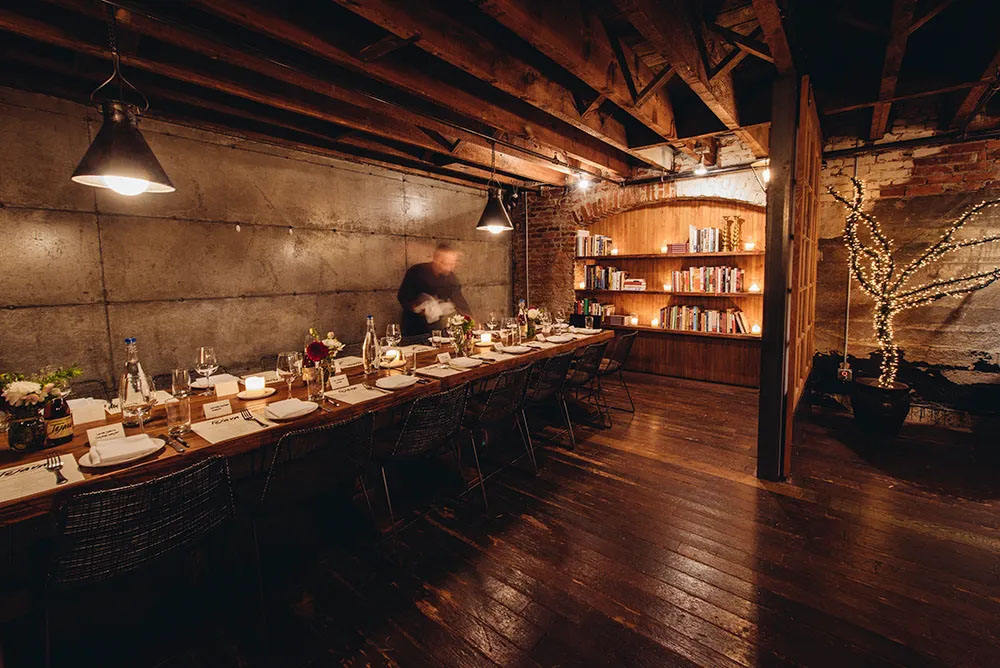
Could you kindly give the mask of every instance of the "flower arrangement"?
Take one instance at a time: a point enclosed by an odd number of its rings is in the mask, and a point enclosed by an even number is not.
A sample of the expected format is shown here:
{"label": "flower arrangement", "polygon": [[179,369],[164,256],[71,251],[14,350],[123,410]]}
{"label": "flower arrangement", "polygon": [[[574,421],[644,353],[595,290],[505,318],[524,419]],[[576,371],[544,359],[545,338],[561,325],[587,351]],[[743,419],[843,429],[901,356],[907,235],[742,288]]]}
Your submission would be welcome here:
{"label": "flower arrangement", "polygon": [[533,339],[536,334],[537,328],[541,321],[541,310],[536,307],[528,307],[526,311],[526,336]]}
{"label": "flower arrangement", "polygon": [[17,413],[36,412],[53,399],[63,395],[69,380],[82,374],[80,367],[75,365],[63,368],[59,367],[42,370],[31,376],[18,373],[0,373],[0,395],[4,399],[0,408]]}
{"label": "flower arrangement", "polygon": [[474,341],[475,337],[473,333],[475,322],[468,316],[460,314],[454,314],[448,318],[447,323],[448,334],[452,337],[455,348],[457,354],[464,356],[471,353],[474,347]]}
{"label": "flower arrangement", "polygon": [[310,327],[309,334],[312,338],[311,342],[307,344],[305,352],[308,358],[314,362],[318,363],[329,358],[335,357],[346,345],[337,339],[333,331],[328,331],[325,338],[321,339],[317,329]]}

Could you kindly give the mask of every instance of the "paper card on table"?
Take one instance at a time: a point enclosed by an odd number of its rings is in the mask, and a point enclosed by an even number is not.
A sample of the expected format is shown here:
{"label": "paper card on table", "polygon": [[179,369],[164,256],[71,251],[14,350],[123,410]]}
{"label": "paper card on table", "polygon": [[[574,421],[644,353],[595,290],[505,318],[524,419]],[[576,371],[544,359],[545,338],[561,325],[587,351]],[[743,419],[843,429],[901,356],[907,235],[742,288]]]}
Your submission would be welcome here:
{"label": "paper card on table", "polygon": [[239,392],[239,384],[237,380],[225,381],[215,383],[215,388],[216,396],[225,396],[234,395]]}
{"label": "paper card on table", "polygon": [[412,344],[414,345],[403,346],[399,348],[401,354],[406,355],[410,355],[414,353],[428,352],[436,349],[433,347],[421,344]]}
{"label": "paper card on table", "polygon": [[[262,431],[265,427],[252,420],[246,420],[239,413],[192,424],[192,431],[213,444]],[[266,423],[269,427],[275,425],[262,416],[261,412],[253,412],[254,416]]]}
{"label": "paper card on table", "polygon": [[167,391],[161,390],[155,390],[154,395],[155,405],[161,405],[172,399],[173,399],[173,395]]}
{"label": "paper card on table", "polygon": [[123,424],[119,422],[115,424],[92,428],[87,430],[87,435],[90,446],[98,442],[111,439],[125,438],[125,434]]}
{"label": "paper card on table", "polygon": [[205,417],[209,419],[227,415],[232,413],[232,409],[229,399],[213,402],[208,403],[203,406]]}
{"label": "paper card on table", "polygon": [[349,378],[344,374],[336,374],[329,379],[329,385],[331,390],[349,386]]}
{"label": "paper card on table", "polygon": [[449,352],[443,352],[438,354],[437,354],[436,358],[439,364],[447,364],[451,361],[451,356]]}
{"label": "paper card on table", "polygon": [[75,401],[70,408],[74,424],[85,424],[90,422],[101,421],[105,420],[105,400],[92,399],[85,399],[69,400],[68,404]]}
{"label": "paper card on table", "polygon": [[[0,470],[0,502],[4,502],[55,488],[57,484],[57,478],[54,472],[45,469],[45,458],[36,461],[24,463]],[[61,455],[63,466],[61,472],[70,483],[77,482],[83,480],[83,476],[73,455],[67,453]]]}
{"label": "paper card on table", "polygon": [[116,398],[107,403],[105,407],[105,412],[111,415],[117,415],[121,413],[121,409],[119,404],[119,400]]}
{"label": "paper card on table", "polygon": [[461,373],[461,371],[451,367],[441,367],[436,365],[417,369],[416,374],[438,378],[442,378]]}
{"label": "paper card on table", "polygon": [[386,394],[377,390],[370,390],[365,388],[360,384],[349,386],[324,392],[324,396],[353,405],[361,402],[384,397]]}

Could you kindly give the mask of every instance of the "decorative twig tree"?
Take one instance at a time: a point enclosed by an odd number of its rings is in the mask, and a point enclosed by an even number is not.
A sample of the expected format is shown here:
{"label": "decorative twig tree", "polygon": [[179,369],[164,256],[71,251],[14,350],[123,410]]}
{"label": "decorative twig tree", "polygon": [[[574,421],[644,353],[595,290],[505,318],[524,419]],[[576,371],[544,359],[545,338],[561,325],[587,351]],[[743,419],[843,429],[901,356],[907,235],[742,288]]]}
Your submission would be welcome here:
{"label": "decorative twig tree", "polygon": [[[1000,241],[1000,234],[985,235],[972,239],[954,241],[953,236],[971,219],[988,207],[1000,204],[1000,199],[983,201],[971,208],[954,221],[934,244],[896,273],[896,262],[893,256],[893,241],[886,237],[876,219],[862,210],[865,189],[859,180],[852,178],[853,198],[848,200],[830,186],[827,191],[849,210],[845,222],[845,241],[847,246],[850,272],[860,285],[862,290],[876,301],[873,307],[873,329],[881,351],[879,386],[885,388],[894,387],[899,361],[899,351],[895,341],[893,319],[900,311],[928,304],[940,299],[971,293],[986,286],[1000,278],[1000,266],[991,270],[954,278],[933,280],[910,288],[908,284],[917,271],[952,251]],[[859,223],[863,223],[869,232],[870,240],[866,243],[859,238]]]}

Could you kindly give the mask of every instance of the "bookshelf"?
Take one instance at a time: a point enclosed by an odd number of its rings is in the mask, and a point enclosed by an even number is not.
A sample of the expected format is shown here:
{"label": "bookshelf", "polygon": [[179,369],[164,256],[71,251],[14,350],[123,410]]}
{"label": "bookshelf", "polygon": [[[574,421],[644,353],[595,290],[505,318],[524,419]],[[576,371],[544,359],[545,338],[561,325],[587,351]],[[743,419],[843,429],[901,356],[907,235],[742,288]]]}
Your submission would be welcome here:
{"label": "bookshelf", "polygon": [[[629,365],[634,370],[740,385],[758,386],[760,334],[693,331],[653,327],[650,323],[662,307],[681,305],[720,310],[739,309],[749,326],[760,325],[763,313],[763,300],[761,291],[713,292],[663,290],[664,284],[672,284],[672,273],[695,267],[737,267],[744,271],[745,285],[755,284],[762,290],[764,283],[764,207],[740,201],[706,197],[669,200],[607,217],[586,228],[590,233],[612,237],[617,254],[579,256],[574,259],[574,285],[577,298],[615,305],[617,315],[637,314],[640,325],[610,326],[615,330],[635,330],[639,332]],[[724,216],[738,216],[744,219],[741,243],[753,242],[754,249],[716,252],[659,252],[662,245],[688,241],[689,225],[697,228],[724,227]],[[597,265],[627,272],[630,278],[646,279],[647,290],[611,290],[580,287],[588,265]]]}

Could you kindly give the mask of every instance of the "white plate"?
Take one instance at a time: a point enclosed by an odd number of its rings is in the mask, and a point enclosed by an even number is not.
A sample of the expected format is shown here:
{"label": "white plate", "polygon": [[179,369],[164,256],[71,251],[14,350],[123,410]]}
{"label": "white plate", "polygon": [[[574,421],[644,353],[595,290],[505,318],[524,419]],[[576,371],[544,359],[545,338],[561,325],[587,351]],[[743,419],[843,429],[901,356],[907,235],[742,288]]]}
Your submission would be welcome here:
{"label": "white plate", "polygon": [[593,335],[598,334],[603,330],[599,329],[575,328],[575,333],[587,335]]}
{"label": "white plate", "polygon": [[309,414],[317,410],[319,406],[317,403],[309,401],[304,401],[302,402],[307,405],[294,413],[285,416],[281,418],[275,416],[265,407],[264,411],[266,419],[277,421],[285,421],[295,419]]}
{"label": "white plate", "polygon": [[417,383],[417,378],[413,376],[401,375],[394,375],[380,378],[375,382],[376,387],[388,390],[395,390],[409,387]]}
{"label": "white plate", "polygon": [[138,453],[128,459],[120,460],[110,464],[104,463],[93,464],[90,460],[90,451],[86,452],[85,454],[78,458],[78,465],[86,467],[99,468],[116,466],[138,460],[159,452],[166,446],[162,439],[154,438],[149,439],[155,444],[158,444],[155,450]]}
{"label": "white plate", "polygon": [[459,357],[449,360],[449,365],[459,368],[473,368],[483,364],[483,360],[466,357]]}
{"label": "white plate", "polygon": [[276,392],[276,388],[270,387],[266,387],[262,390],[256,390],[252,391],[244,390],[239,392],[236,396],[242,400],[254,400],[268,397]]}
{"label": "white plate", "polygon": [[564,343],[573,341],[575,339],[573,337],[565,335],[552,335],[546,337],[546,341],[554,343]]}
{"label": "white plate", "polygon": [[453,337],[435,337],[431,336],[429,340],[433,343],[441,344],[442,343],[449,343],[453,341]]}
{"label": "white plate", "polygon": [[531,352],[532,349],[530,347],[518,345],[512,346],[504,346],[502,350],[506,353],[513,354],[522,354],[526,353]]}

